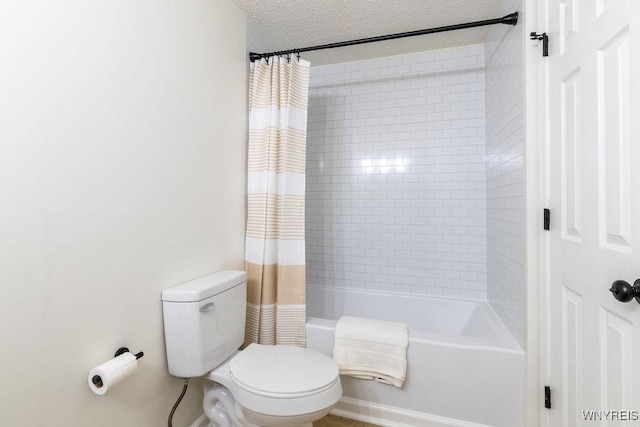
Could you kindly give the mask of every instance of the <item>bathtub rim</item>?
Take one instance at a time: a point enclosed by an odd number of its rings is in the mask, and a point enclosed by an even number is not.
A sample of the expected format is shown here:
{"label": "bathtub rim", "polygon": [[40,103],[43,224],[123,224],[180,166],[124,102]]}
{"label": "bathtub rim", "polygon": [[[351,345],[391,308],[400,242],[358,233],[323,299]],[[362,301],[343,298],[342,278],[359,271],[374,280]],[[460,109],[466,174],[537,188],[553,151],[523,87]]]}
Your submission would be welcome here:
{"label": "bathtub rim", "polygon": [[[517,346],[517,342],[513,341],[513,347],[500,345],[500,342],[474,337],[455,337],[455,340],[445,335],[421,331],[415,331],[409,330],[409,343],[424,344],[455,348],[470,349],[481,351],[499,351],[519,355],[523,355],[524,351]],[[328,330],[334,330],[337,320],[314,317],[306,317],[307,326]]]}
{"label": "bathtub rim", "polygon": [[[404,293],[372,291],[358,288],[340,288],[309,284],[306,286],[316,291],[325,291],[373,295],[383,298],[388,297],[412,299],[421,299],[433,302],[444,301],[451,304],[459,304],[472,305],[474,310],[485,316],[490,326],[496,334],[495,338],[465,335],[458,335],[418,330],[409,328],[409,341],[427,343],[433,345],[442,345],[461,348],[471,348],[480,350],[513,352],[515,354],[525,354],[523,350],[499,317],[489,302],[483,300],[456,298],[433,295],[408,295]],[[338,319],[333,319],[314,316],[307,316],[307,323],[325,328],[329,327],[334,328]]]}

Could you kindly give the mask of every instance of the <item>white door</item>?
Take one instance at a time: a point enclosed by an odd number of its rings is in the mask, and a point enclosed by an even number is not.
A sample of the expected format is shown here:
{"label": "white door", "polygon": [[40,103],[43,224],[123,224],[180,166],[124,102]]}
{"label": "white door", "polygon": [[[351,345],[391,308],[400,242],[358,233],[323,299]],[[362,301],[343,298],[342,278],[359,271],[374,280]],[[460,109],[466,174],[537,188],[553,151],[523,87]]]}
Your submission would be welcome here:
{"label": "white door", "polygon": [[541,413],[544,425],[566,427],[586,425],[624,426],[639,425],[640,410],[640,304],[634,300],[626,303],[618,302],[609,290],[614,280],[624,280],[631,283],[640,278],[640,0],[541,0],[544,29],[550,37],[549,57],[542,60],[545,150],[544,163],[547,202],[551,212],[551,230],[545,234],[546,243],[544,253],[546,276],[543,301],[543,380],[552,390],[552,408]]}

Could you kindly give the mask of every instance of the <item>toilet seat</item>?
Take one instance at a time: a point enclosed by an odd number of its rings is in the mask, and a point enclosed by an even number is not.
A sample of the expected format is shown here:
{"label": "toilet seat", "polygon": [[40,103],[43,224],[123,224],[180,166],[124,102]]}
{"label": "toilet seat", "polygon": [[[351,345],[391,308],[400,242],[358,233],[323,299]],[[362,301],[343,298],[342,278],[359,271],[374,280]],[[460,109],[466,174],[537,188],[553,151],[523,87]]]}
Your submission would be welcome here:
{"label": "toilet seat", "polygon": [[337,364],[328,356],[309,349],[285,345],[270,346],[266,345],[252,344],[231,358],[229,364],[230,377],[234,384],[236,401],[241,405],[251,411],[274,416],[292,416],[319,411],[333,406],[340,399],[342,392]]}

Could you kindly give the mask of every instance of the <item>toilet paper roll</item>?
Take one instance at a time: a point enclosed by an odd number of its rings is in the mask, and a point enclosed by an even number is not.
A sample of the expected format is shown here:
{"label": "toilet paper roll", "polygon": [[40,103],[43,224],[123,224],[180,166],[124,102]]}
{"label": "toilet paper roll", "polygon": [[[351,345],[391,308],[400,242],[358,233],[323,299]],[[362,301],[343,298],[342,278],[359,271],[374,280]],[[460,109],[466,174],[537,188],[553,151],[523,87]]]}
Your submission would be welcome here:
{"label": "toilet paper roll", "polygon": [[88,376],[88,382],[90,387],[93,392],[99,395],[104,395],[107,391],[120,383],[124,380],[134,375],[137,368],[137,360],[134,354],[126,352],[102,364],[91,369]]}

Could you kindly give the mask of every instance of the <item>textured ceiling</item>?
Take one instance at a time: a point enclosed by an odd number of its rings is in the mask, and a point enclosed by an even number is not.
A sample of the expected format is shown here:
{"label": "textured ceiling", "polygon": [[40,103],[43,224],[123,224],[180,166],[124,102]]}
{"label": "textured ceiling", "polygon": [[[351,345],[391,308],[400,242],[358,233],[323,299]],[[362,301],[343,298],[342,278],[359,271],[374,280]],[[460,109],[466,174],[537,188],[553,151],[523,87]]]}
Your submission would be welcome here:
{"label": "textured ceiling", "polygon": [[[495,18],[500,0],[272,0],[235,0],[276,51],[356,39]],[[303,57],[316,65],[351,61],[483,42],[488,26],[442,33],[326,50],[303,53]]]}

